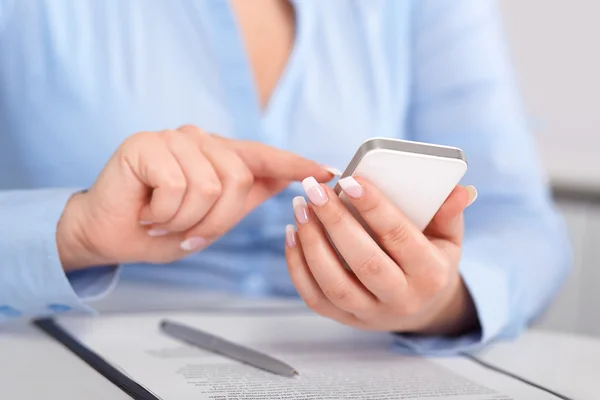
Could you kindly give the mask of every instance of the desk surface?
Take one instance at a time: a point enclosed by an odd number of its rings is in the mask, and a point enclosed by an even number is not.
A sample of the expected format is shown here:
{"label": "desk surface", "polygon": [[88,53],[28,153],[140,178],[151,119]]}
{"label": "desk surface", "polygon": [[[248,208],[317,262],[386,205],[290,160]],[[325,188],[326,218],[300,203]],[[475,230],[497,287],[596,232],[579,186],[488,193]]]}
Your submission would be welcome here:
{"label": "desk surface", "polygon": [[[63,400],[130,399],[127,395],[66,349],[32,326],[23,324],[0,328],[0,398],[24,400],[54,398]],[[541,385],[546,386],[573,399],[598,399],[597,381],[600,377],[600,338],[583,337],[535,330],[531,330],[513,342],[499,343],[488,348],[477,356],[487,362],[517,374]],[[217,303],[221,305],[229,302],[221,297],[206,297],[201,302],[196,295],[191,295],[194,304],[213,305]],[[115,311],[115,300],[123,306],[124,297],[120,297],[118,289],[111,300],[96,308]],[[164,309],[180,308],[183,303],[191,304],[189,299],[169,303]],[[139,304],[125,311],[141,311]],[[130,295],[132,288],[128,288],[129,299],[140,297]],[[229,304],[240,305],[239,301],[233,300]]]}
{"label": "desk surface", "polygon": [[[131,399],[123,392],[104,378],[59,344],[51,340],[31,326],[15,326],[0,332],[0,397],[8,399],[36,399],[55,398],[64,400]],[[498,344],[491,347],[480,356],[484,360],[575,399],[598,399],[597,381],[600,375],[600,341],[589,338],[538,331],[529,331],[515,342]]]}

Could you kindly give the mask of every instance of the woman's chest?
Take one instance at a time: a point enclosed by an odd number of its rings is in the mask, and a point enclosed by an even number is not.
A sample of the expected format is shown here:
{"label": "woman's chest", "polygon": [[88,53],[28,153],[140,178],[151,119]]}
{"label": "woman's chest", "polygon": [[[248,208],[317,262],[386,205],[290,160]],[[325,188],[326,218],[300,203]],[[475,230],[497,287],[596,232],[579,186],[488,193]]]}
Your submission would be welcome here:
{"label": "woman's chest", "polygon": [[349,2],[343,7],[321,2],[297,2],[295,35],[287,59],[270,91],[266,105],[261,103],[261,87],[257,87],[252,62],[234,16],[225,1],[122,2],[40,0],[36,2],[13,2],[0,34],[0,153],[33,184],[86,184],[94,178],[110,155],[128,135],[143,130],[160,130],[190,123],[226,136],[260,141],[292,150],[322,162],[340,165],[348,160],[359,143],[371,136],[401,136],[408,94],[408,44],[401,40],[388,41],[388,34],[402,34],[402,29],[372,24],[373,15],[364,15],[363,10]]}

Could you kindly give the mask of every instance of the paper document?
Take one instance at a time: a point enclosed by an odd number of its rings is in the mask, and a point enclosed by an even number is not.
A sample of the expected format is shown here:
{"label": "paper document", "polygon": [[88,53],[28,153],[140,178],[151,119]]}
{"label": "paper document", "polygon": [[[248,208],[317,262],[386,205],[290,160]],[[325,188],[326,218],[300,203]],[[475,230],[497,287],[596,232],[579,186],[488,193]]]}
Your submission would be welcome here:
{"label": "paper document", "polygon": [[[486,400],[548,400],[556,397],[512,378],[486,368],[466,358],[425,358],[402,355],[394,349],[392,334],[361,332],[312,314],[272,315],[264,314],[254,315],[225,313],[189,313],[162,315],[147,314],[110,316],[91,318],[66,317],[57,320],[64,329],[111,364],[161,399],[171,400],[314,399],[369,399]],[[285,362],[296,368],[300,375],[295,378],[286,378],[242,364],[182,343],[159,332],[159,322],[164,317],[201,329],[264,352]]]}

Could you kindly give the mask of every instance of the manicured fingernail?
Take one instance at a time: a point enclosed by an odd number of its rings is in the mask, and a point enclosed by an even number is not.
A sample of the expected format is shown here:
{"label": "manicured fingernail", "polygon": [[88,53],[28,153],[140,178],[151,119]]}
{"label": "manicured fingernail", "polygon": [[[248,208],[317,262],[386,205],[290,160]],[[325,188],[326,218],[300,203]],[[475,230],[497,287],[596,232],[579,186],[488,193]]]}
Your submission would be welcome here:
{"label": "manicured fingernail", "polygon": [[144,226],[151,225],[154,223],[150,221],[140,221],[140,223],[139,221],[140,225]]}
{"label": "manicured fingernail", "polygon": [[342,171],[334,167],[327,165],[322,165],[323,168],[331,174],[335,176],[340,176],[342,175]]}
{"label": "manicured fingernail", "polygon": [[288,246],[288,247],[292,248],[296,246],[296,228],[292,225],[287,225],[286,228],[286,242]]}
{"label": "manicured fingernail", "polygon": [[167,230],[161,229],[150,229],[152,230],[148,230],[147,234],[152,237],[163,236],[169,233]]}
{"label": "manicured fingernail", "polygon": [[471,185],[469,186],[466,187],[466,188],[469,194],[469,200],[467,206],[467,207],[471,205],[476,199],[478,195],[478,193],[475,187]]}
{"label": "manicured fingernail", "polygon": [[309,221],[308,212],[308,207],[306,201],[303,196],[298,196],[293,199],[293,207],[295,216],[297,221],[301,224],[305,224]]}
{"label": "manicured fingernail", "polygon": [[310,201],[317,206],[322,206],[328,202],[328,198],[324,190],[317,181],[316,181],[314,177],[309,177],[303,180],[302,185]]}
{"label": "manicured fingernail", "polygon": [[180,246],[182,250],[187,251],[192,251],[197,250],[206,246],[207,242],[204,238],[198,237],[191,237],[181,242]]}
{"label": "manicured fingernail", "polygon": [[364,189],[353,177],[349,176],[338,181],[339,184],[345,193],[350,197],[356,199],[360,199],[364,194]]}

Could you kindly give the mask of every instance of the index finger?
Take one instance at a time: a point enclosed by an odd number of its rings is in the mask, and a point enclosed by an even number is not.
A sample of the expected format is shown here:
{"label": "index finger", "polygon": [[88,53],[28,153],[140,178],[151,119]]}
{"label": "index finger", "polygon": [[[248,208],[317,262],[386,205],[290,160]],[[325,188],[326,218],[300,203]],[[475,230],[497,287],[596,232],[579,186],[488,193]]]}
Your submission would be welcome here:
{"label": "index finger", "polygon": [[207,133],[197,127],[190,125],[185,125],[177,129],[180,131],[189,133],[191,138],[197,141],[200,147],[207,136],[224,144],[241,158],[255,177],[260,178],[268,178],[277,180],[292,181],[300,181],[312,175],[318,182],[327,182],[331,180],[336,173],[332,173],[330,168],[327,167],[288,151],[278,149],[258,142],[226,138],[221,136]]}
{"label": "index finger", "polygon": [[300,181],[312,175],[318,182],[329,182],[334,176],[327,167],[291,152],[278,149],[258,142],[224,139],[244,161],[248,167],[256,177],[265,178],[270,178],[289,181]]}

